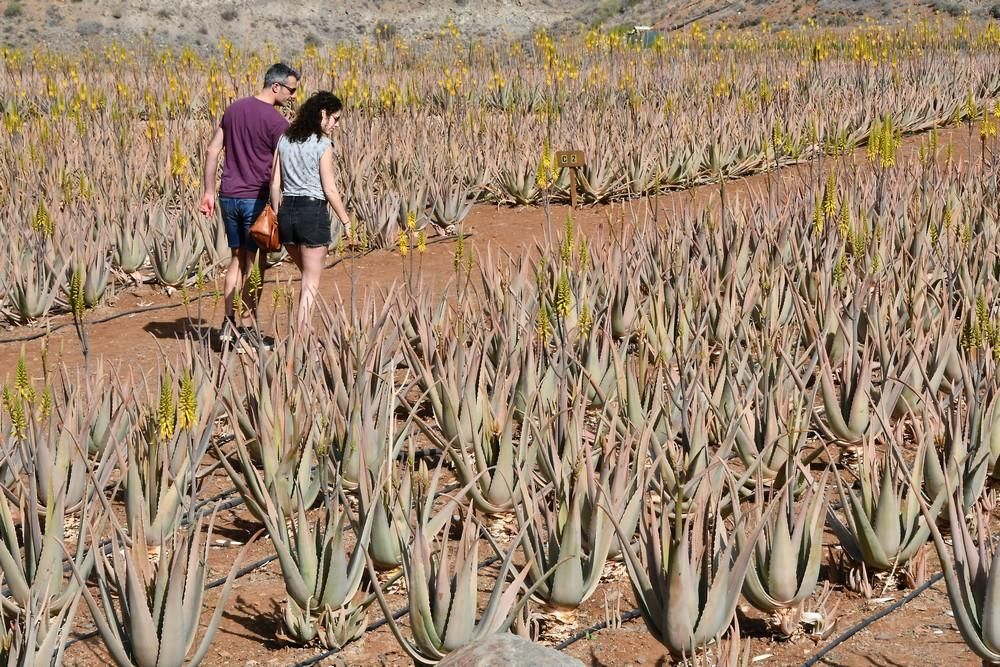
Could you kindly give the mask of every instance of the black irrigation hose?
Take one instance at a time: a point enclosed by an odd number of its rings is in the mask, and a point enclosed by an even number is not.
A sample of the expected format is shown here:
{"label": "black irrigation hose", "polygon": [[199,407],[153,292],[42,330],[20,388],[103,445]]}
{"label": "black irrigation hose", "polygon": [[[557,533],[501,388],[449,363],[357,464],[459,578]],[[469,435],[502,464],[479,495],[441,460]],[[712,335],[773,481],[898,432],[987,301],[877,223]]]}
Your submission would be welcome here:
{"label": "black irrigation hose", "polygon": [[[862,630],[897,610],[914,599],[943,578],[943,573],[939,572],[897,602],[864,619],[844,632],[803,663],[801,667],[813,667],[838,646]],[[608,626],[608,621],[602,621],[553,646],[553,649],[561,651],[580,640]],[[622,623],[641,616],[639,609],[634,609],[623,614],[621,618]]]}
{"label": "black irrigation hose", "polygon": [[[131,309],[112,314],[98,319],[87,320],[84,324],[101,324],[121,318],[143,313],[176,308],[193,303],[210,296],[214,296],[214,293],[204,293],[178,303],[162,304]],[[67,321],[34,334],[8,338],[0,338],[0,346],[7,344],[27,342],[41,338],[74,324],[72,321]],[[324,266],[324,270],[332,268],[343,262],[362,258],[378,250],[373,248],[348,257],[341,257]],[[455,236],[442,236],[426,242],[426,246],[454,240]],[[264,279],[264,283],[277,283],[277,278]],[[471,237],[472,233],[465,233],[462,237],[467,238]]]}
{"label": "black irrigation hose", "polygon": [[[555,650],[561,651],[580,640],[588,637],[592,634],[608,627],[608,621],[606,620],[598,623],[577,633],[569,638],[551,647]],[[641,611],[637,608],[622,614],[621,619],[622,623],[632,620],[641,616]]]}
{"label": "black irrigation hose", "polygon": [[912,591],[899,601],[864,619],[840,635],[805,662],[801,667],[811,667],[816,664],[839,645],[857,633],[911,601],[943,578],[943,573],[939,572]]}

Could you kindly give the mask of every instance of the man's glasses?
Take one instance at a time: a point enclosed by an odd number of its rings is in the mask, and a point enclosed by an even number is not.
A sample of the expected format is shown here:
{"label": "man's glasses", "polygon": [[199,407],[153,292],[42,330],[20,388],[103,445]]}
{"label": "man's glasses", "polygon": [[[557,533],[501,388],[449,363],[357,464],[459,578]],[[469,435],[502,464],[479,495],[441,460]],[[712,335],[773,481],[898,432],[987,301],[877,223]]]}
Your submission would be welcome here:
{"label": "man's glasses", "polygon": [[288,91],[290,95],[295,95],[297,90],[297,87],[290,87],[287,85],[283,83],[277,82],[277,86],[278,85],[284,88]]}

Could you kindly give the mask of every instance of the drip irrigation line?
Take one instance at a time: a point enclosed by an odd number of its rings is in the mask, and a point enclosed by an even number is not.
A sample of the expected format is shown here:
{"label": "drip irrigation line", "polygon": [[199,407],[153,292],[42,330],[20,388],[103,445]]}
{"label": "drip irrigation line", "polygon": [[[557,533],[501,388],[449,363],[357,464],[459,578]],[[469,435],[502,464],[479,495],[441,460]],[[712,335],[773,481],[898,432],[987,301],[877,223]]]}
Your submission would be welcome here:
{"label": "drip irrigation line", "polygon": [[864,619],[841,634],[802,664],[802,667],[811,667],[815,665],[838,646],[862,630],[884,617],[895,611],[914,599],[943,578],[943,572],[939,572],[897,602]]}
{"label": "drip irrigation line", "polygon": [[[144,313],[172,309],[197,302],[207,297],[215,296],[214,292],[201,294],[180,302],[141,307],[130,309],[95,319],[85,320],[85,325],[106,323],[118,319]],[[0,339],[0,346],[7,344],[28,342],[42,338],[74,324],[72,321],[67,321],[33,334]],[[372,248],[348,257],[340,257],[324,266],[324,270],[333,268],[344,262],[363,258],[379,249]],[[454,240],[457,236],[441,236],[426,242],[426,246]],[[278,278],[267,278],[262,282],[276,284]],[[464,238],[471,238],[473,233],[464,233]]]}
{"label": "drip irrigation line", "polygon": [[[608,627],[608,621],[605,620],[581,631],[557,644],[552,647],[554,650],[561,651],[580,640],[588,637],[598,631]],[[641,616],[641,611],[637,608],[621,614],[621,624]]]}
{"label": "drip irrigation line", "polygon": [[[278,559],[277,554],[272,554],[246,566],[237,571],[233,578],[234,581],[253,572],[254,571]],[[216,579],[206,584],[205,590],[210,590],[222,586],[230,576],[228,575]]]}
{"label": "drip irrigation line", "polygon": [[[862,630],[888,615],[899,609],[920,595],[943,578],[943,573],[939,572],[897,602],[862,620],[837,637],[805,662],[801,667],[813,667],[838,646]],[[562,651],[578,641],[587,637],[598,631],[609,627],[606,620],[598,623],[577,633],[571,637],[553,646],[553,649]],[[634,609],[623,614],[621,618],[622,623],[642,616],[639,609]]]}

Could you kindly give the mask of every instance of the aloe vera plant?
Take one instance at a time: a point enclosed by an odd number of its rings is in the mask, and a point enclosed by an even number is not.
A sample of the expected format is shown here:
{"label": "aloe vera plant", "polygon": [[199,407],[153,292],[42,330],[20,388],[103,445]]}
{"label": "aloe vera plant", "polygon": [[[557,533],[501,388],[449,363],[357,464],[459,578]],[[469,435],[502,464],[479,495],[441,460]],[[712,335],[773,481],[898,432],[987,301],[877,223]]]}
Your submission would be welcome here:
{"label": "aloe vera plant", "polygon": [[994,546],[987,515],[980,507],[974,510],[975,531],[970,529],[963,510],[964,503],[960,489],[954,489],[946,505],[952,540],[949,547],[936,523],[936,513],[924,503],[923,508],[944,575],[950,605],[958,628],[966,644],[982,661],[983,666],[1000,664],[1000,629],[997,616],[1000,611],[997,601],[1000,557],[1000,546]]}
{"label": "aloe vera plant", "polygon": [[28,667],[58,667],[62,665],[66,646],[72,634],[73,625],[81,596],[78,592],[73,602],[57,612],[51,612],[44,597],[32,597],[32,608],[23,610],[16,616],[13,626],[8,626],[5,612],[0,608],[0,657],[6,664]]}
{"label": "aloe vera plant", "polygon": [[626,540],[634,533],[644,490],[638,474],[646,461],[651,439],[649,428],[636,435],[621,427],[615,412],[599,415],[592,425],[585,410],[586,402],[583,393],[578,391],[572,405],[550,418],[545,417],[546,411],[538,408],[531,418],[531,427],[539,444],[540,476],[549,482],[543,485],[525,477],[520,480],[524,502],[516,504],[514,509],[522,534],[521,545],[529,571],[529,582],[538,586],[535,596],[550,606],[561,609],[575,609],[592,595],[596,589],[615,538],[612,520],[616,520]]}
{"label": "aloe vera plant", "polygon": [[[366,626],[366,609],[352,601],[361,586],[366,553],[375,514],[369,515],[357,533],[355,543],[349,556],[345,547],[346,529],[351,519],[342,504],[346,499],[339,481],[329,493],[324,493],[323,512],[312,525],[306,514],[308,508],[300,497],[296,498],[294,516],[287,516],[279,503],[265,495],[264,523],[277,554],[288,596],[284,614],[286,630],[293,639],[305,644],[320,635],[328,648],[339,648],[362,634]],[[258,479],[258,485],[263,485],[263,479]]]}
{"label": "aloe vera plant", "polygon": [[[17,527],[6,494],[0,494],[0,570],[9,593],[0,602],[3,614],[15,617],[18,636],[10,636],[11,645],[25,662],[16,664],[48,664],[49,656],[62,654],[62,644],[54,645],[58,637],[69,632],[81,591],[81,581],[64,571],[63,558],[66,554],[73,567],[85,576],[90,572],[94,564],[95,553],[88,541],[95,525],[99,531],[102,521],[99,511],[90,509],[90,504],[85,504],[80,514],[81,526],[75,547],[69,554],[64,544],[64,534],[67,529],[65,491],[57,492],[44,503],[44,514],[41,518],[35,509],[39,502],[39,489],[34,475],[29,474],[18,508],[20,520]],[[46,645],[50,653],[44,652]]]}
{"label": "aloe vera plant", "polygon": [[[630,550],[623,533],[619,532],[629,576],[639,609],[651,634],[675,656],[693,656],[731,623],[762,526],[751,527],[745,514],[737,523],[734,532],[743,534],[740,540],[727,529],[721,515],[721,491],[713,491],[704,475],[689,504],[681,497],[670,498],[662,493],[659,511],[647,503],[640,525],[640,544],[636,551]],[[686,516],[676,509],[672,513],[668,507],[680,508],[687,505],[692,509]]]}
{"label": "aloe vera plant", "polygon": [[17,315],[21,323],[26,323],[46,315],[52,307],[58,296],[60,287],[58,272],[51,268],[44,261],[21,268],[18,262],[14,263],[15,273],[10,289],[7,293],[12,305],[12,309]]}
{"label": "aloe vera plant", "polygon": [[[926,542],[930,533],[927,521],[921,511],[921,493],[924,465],[920,457],[908,469],[892,454],[880,457],[871,441],[866,441],[860,461],[858,478],[860,493],[856,491],[836,473],[835,478],[844,515],[843,521],[831,507],[827,512],[828,523],[847,553],[853,560],[877,571],[888,571],[906,564]],[[942,493],[933,499],[930,510],[935,517],[948,497]]]}
{"label": "aloe vera plant", "polygon": [[[765,353],[762,359],[754,360],[757,371],[747,371],[748,359],[744,358],[734,374],[725,369],[713,391],[712,401],[723,417],[723,428],[727,427],[726,419],[735,423],[735,450],[746,467],[755,469],[759,475],[769,482],[780,486],[790,481],[797,486],[801,479],[800,466],[806,466],[823,452],[821,447],[806,451],[806,442],[815,391],[803,397],[796,382],[799,371],[789,369],[792,364],[781,356]],[[724,354],[721,366],[729,366],[729,354]],[[805,366],[804,375],[809,376],[809,367],[803,363],[800,369]],[[790,466],[792,460],[799,464]]]}
{"label": "aloe vera plant", "polygon": [[[155,562],[150,558],[141,529],[129,540],[118,529],[112,532],[110,554],[102,554],[95,559],[96,593],[84,587],[83,598],[113,662],[120,667],[194,667],[205,659],[221,620],[236,572],[239,568],[245,548],[236,559],[224,584],[219,600],[199,643],[195,646],[204,605],[205,586],[208,572],[207,562],[215,515],[209,521],[206,535],[202,534],[203,519],[199,518],[186,533],[176,533],[163,543],[163,551]],[[76,571],[77,580],[83,581],[82,573]]]}
{"label": "aloe vera plant", "polygon": [[322,362],[323,379],[330,397],[328,414],[331,455],[338,461],[338,467],[346,488],[355,488],[363,474],[362,460],[373,473],[380,469],[384,461],[394,459],[402,450],[411,422],[397,423],[396,412],[402,407],[401,388],[408,382],[408,375],[396,379],[394,372],[403,357],[398,338],[394,336],[388,318],[392,302],[390,297],[379,311],[368,314],[356,328],[350,324],[345,312],[323,312],[324,328],[329,334],[330,344],[325,346]]}
{"label": "aloe vera plant", "polygon": [[[450,457],[460,482],[471,485],[470,496],[478,511],[492,514],[510,511],[520,500],[519,478],[530,475],[534,468],[536,447],[528,429],[521,428],[517,418],[517,394],[519,367],[508,367],[505,360],[491,372],[484,337],[476,336],[468,346],[453,341],[430,353],[430,361],[420,356],[411,343],[406,346],[410,367],[416,369],[418,379],[425,387],[440,433],[418,418],[416,422],[426,436]],[[520,437],[515,436],[515,430],[520,430]]]}
{"label": "aloe vera plant", "polygon": [[92,494],[101,490],[106,486],[114,470],[116,462],[113,449],[106,450],[93,460],[81,445],[86,446],[90,432],[83,413],[86,405],[86,390],[78,387],[67,406],[57,414],[44,419],[33,416],[30,420],[21,453],[22,461],[33,460],[34,475],[38,477],[38,485],[42,507],[55,496],[61,495],[67,512],[76,513],[89,502]]}
{"label": "aloe vera plant", "polygon": [[777,614],[779,628],[784,636],[791,636],[795,628],[795,616],[786,611],[802,602],[814,593],[819,578],[823,547],[824,510],[826,503],[826,474],[820,481],[806,490],[797,501],[791,486],[785,486],[769,502],[778,504],[777,508],[764,522],[765,504],[763,493],[758,496],[753,508],[756,522],[764,527],[753,549],[753,555],[743,587],[743,594],[754,607],[768,613]]}
{"label": "aloe vera plant", "polygon": [[[484,608],[478,614],[479,570],[478,524],[473,521],[472,511],[468,508],[458,543],[453,549],[447,528],[439,537],[440,529],[434,530],[417,514],[414,520],[412,544],[403,544],[403,566],[409,600],[412,640],[404,635],[381,589],[376,587],[375,595],[396,640],[411,659],[418,665],[435,665],[458,648],[496,633],[505,632],[513,623],[533,592],[531,588],[523,590],[528,568],[516,570],[513,565],[514,548],[502,555],[499,571],[492,581],[490,594]],[[373,578],[376,574],[369,563],[369,569]],[[436,556],[434,550],[435,542],[439,545]]]}
{"label": "aloe vera plant", "polygon": [[133,274],[145,265],[148,259],[147,241],[142,227],[123,224],[119,224],[116,229],[115,241],[112,252],[112,263],[120,271],[126,274]]}
{"label": "aloe vera plant", "polygon": [[[299,494],[307,505],[311,505],[319,494],[320,476],[315,466],[315,449],[323,434],[314,408],[324,396],[322,391],[317,391],[318,381],[295,377],[292,367],[284,366],[270,370],[261,363],[246,367],[248,391],[245,400],[231,393],[222,396],[222,401],[232,423],[235,436],[235,464],[230,461],[229,453],[221,451],[218,443],[213,443],[223,465],[254,515],[263,520],[265,500],[273,492],[287,514],[291,513]],[[264,474],[257,476],[257,465]]]}
{"label": "aloe vera plant", "polygon": [[[371,536],[368,545],[369,562],[380,571],[392,570],[403,564],[405,546],[411,538],[412,527],[408,516],[414,513],[419,515],[424,525],[435,532],[450,521],[464,493],[451,495],[435,509],[434,504],[439,488],[442,471],[443,458],[431,476],[422,461],[416,468],[410,459],[399,473],[393,462],[385,462],[378,472],[364,475],[358,489],[358,510],[354,528],[356,533],[363,532],[363,526],[371,522]],[[466,494],[471,486],[466,485],[463,490]]]}
{"label": "aloe vera plant", "polygon": [[202,250],[201,239],[192,225],[175,223],[163,222],[164,229],[151,231],[149,242],[149,255],[156,278],[159,283],[170,288],[181,288],[190,278],[198,256]]}
{"label": "aloe vera plant", "polygon": [[173,534],[182,514],[193,502],[196,471],[211,443],[214,430],[214,410],[212,405],[198,405],[198,392],[191,377],[185,374],[176,388],[169,366],[164,375],[155,409],[151,409],[129,440],[122,443],[117,449],[124,475],[126,520],[131,535],[141,533],[151,546],[159,545],[167,537]]}
{"label": "aloe vera plant", "polygon": [[455,229],[465,218],[471,209],[474,199],[470,197],[472,193],[462,183],[453,181],[443,185],[436,179],[432,179],[430,196],[431,208],[431,218],[434,224],[443,230]]}

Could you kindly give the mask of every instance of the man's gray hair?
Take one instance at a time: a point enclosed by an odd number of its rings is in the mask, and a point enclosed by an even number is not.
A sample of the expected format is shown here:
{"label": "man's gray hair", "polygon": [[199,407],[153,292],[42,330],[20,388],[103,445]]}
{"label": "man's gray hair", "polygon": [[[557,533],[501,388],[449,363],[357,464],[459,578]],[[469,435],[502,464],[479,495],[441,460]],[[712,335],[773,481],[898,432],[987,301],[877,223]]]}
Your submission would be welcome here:
{"label": "man's gray hair", "polygon": [[289,77],[301,78],[299,73],[294,69],[283,63],[275,63],[267,71],[264,78],[264,87],[267,88],[276,83],[284,85]]}

